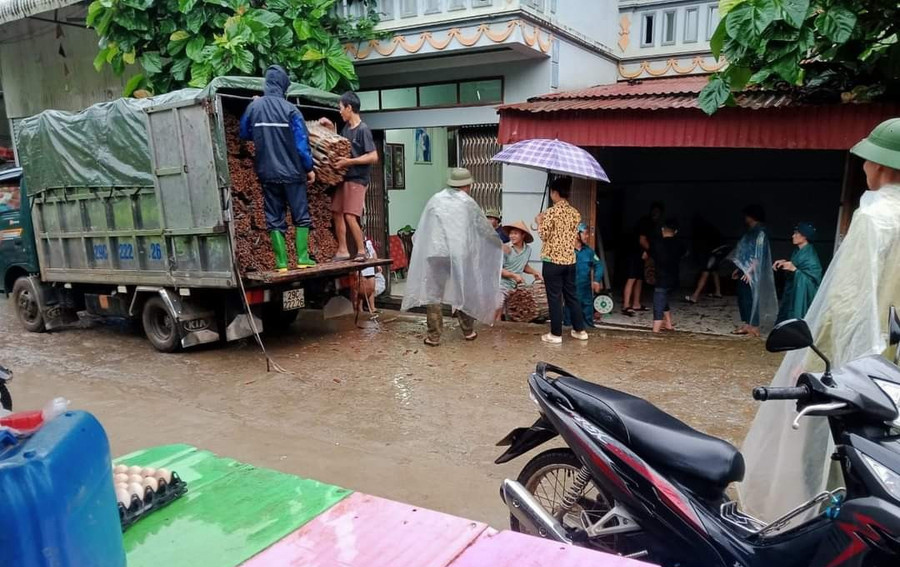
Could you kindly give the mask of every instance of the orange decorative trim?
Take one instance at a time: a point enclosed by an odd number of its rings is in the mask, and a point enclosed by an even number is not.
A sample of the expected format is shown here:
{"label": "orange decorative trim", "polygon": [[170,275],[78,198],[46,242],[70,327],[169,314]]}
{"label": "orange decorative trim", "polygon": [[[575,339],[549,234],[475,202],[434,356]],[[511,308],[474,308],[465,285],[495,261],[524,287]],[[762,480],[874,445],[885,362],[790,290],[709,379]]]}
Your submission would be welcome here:
{"label": "orange decorative trim", "polygon": [[[372,40],[363,45],[345,44],[344,51],[357,60],[365,59],[374,51],[385,57],[393,55],[399,47],[409,54],[418,53],[426,43],[439,52],[449,47],[454,40],[463,47],[471,47],[475,45],[484,37],[495,43],[505,42],[514,33],[517,28],[521,30],[523,41],[530,47],[537,46],[542,53],[547,53],[551,50],[553,42],[553,35],[545,32],[543,37],[539,26],[526,23],[522,20],[509,21],[505,29],[497,32],[492,31],[491,26],[487,24],[481,24],[472,36],[464,36],[461,28],[452,28],[446,31],[446,36],[442,39],[436,39],[431,32],[423,32],[418,36],[418,40],[412,43],[405,36],[399,35],[383,42]],[[530,26],[532,34],[527,33]]]}
{"label": "orange decorative trim", "polygon": [[693,73],[699,69],[709,73],[718,71],[725,67],[726,63],[724,59],[715,60],[711,58],[709,63],[706,57],[698,56],[691,60],[689,64],[682,66],[681,61],[673,58],[669,59],[659,68],[654,67],[651,61],[643,61],[639,63],[637,68],[629,70],[622,63],[618,67],[619,74],[622,78],[629,79],[635,79],[645,74],[654,77],[660,77],[672,73],[682,75]]}
{"label": "orange decorative trim", "polygon": [[617,44],[622,52],[625,52],[630,42],[630,33],[631,21],[627,15],[623,15],[620,21],[619,39]]}

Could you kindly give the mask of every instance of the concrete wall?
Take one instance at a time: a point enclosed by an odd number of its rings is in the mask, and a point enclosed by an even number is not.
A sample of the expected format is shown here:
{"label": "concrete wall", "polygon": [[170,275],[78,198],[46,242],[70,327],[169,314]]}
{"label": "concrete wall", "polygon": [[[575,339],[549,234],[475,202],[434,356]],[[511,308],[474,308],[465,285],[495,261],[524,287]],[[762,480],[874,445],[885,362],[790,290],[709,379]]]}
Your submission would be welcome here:
{"label": "concrete wall", "polygon": [[407,225],[416,227],[426,203],[431,196],[444,188],[448,169],[447,128],[434,128],[429,131],[432,147],[432,164],[419,164],[415,162],[415,129],[391,130],[385,132],[386,142],[405,144],[405,190],[389,190],[389,229],[391,234],[396,234],[399,229]]}
{"label": "concrete wall", "polygon": [[[29,19],[11,23],[0,27],[0,68],[2,72],[2,86],[8,116],[14,119],[33,115],[45,109],[80,110],[92,104],[120,97],[128,77],[116,77],[108,67],[98,74],[92,65],[97,52],[97,36],[95,31],[71,26],[62,26]],[[83,8],[74,7],[60,10],[57,18],[62,21],[85,13]],[[63,36],[57,37],[59,29]],[[53,14],[43,14],[44,18]]]}
{"label": "concrete wall", "polygon": [[555,16],[550,20],[564,28],[570,29],[583,36],[611,48],[615,45],[618,38],[618,0],[557,0],[557,10]]}
{"label": "concrete wall", "polygon": [[591,51],[579,45],[564,41],[559,42],[560,67],[559,86],[558,91],[574,90],[604,84],[610,84],[616,82],[618,76],[617,65],[606,57],[602,57]]}

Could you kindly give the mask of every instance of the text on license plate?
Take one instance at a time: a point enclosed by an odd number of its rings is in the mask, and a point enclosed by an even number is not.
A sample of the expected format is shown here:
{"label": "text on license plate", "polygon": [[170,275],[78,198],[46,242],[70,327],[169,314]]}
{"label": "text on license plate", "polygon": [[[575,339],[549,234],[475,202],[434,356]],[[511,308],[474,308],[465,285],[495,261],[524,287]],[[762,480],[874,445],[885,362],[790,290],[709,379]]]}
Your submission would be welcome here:
{"label": "text on license plate", "polygon": [[293,289],[284,291],[283,296],[283,310],[286,311],[297,310],[305,307],[305,300],[304,289]]}

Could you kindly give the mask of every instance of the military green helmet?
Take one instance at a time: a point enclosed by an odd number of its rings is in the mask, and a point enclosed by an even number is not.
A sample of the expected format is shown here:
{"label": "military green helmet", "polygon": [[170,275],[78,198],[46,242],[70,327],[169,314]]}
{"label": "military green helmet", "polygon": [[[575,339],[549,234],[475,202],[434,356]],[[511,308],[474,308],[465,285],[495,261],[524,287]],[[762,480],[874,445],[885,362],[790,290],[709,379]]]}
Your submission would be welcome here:
{"label": "military green helmet", "polygon": [[502,221],[502,214],[499,209],[495,208],[488,208],[484,210],[485,216],[489,218],[495,218]]}
{"label": "military green helmet", "polygon": [[858,143],[851,149],[851,153],[866,160],[894,169],[900,170],[900,118],[894,118],[883,122],[873,129],[869,136]]}

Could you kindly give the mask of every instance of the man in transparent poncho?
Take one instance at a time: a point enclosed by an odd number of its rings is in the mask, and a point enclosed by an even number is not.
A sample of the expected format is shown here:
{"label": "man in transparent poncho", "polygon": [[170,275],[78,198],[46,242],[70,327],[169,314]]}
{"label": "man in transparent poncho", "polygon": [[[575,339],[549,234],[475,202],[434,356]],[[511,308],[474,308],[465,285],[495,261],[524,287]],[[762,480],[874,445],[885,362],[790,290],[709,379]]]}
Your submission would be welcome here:
{"label": "man in transparent poncho", "polygon": [[426,306],[428,330],[425,345],[439,346],[443,328],[442,303],[449,304],[457,317],[466,340],[474,340],[477,336],[474,327],[475,320],[492,325],[502,301],[500,280],[503,258],[502,242],[476,202],[468,195],[474,181],[469,171],[463,168],[454,168],[450,173],[446,188],[433,196],[426,205],[416,229],[407,286],[402,305],[402,311],[422,305]]}
{"label": "man in transparent poncho", "polygon": [[[805,317],[818,346],[837,368],[864,355],[884,353],[888,346],[888,310],[891,305],[900,305],[900,119],[892,119],[876,127],[869,136],[854,147],[850,152],[866,160],[864,167],[869,189],[860,200],[860,207],[854,214],[848,233],[837,252]],[[800,431],[792,430],[790,424],[796,415],[795,404],[787,402],[770,402],[761,405],[742,448],[747,464],[747,475],[738,489],[744,508],[750,513],[765,520],[772,520],[826,489],[843,485],[843,480],[831,468],[832,442],[826,417],[802,419]],[[822,372],[823,364],[808,350],[787,353],[771,386],[793,386],[802,371]]]}

